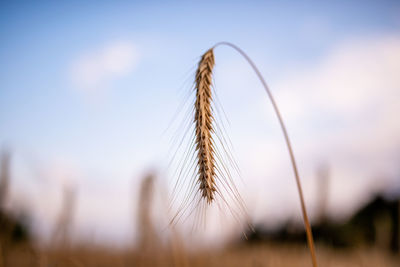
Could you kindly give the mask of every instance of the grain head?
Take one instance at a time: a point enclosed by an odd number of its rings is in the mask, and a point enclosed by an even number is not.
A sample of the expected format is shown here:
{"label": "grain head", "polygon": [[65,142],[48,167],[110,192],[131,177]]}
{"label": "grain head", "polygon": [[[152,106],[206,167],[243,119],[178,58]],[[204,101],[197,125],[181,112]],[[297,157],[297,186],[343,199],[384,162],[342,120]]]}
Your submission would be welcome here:
{"label": "grain head", "polygon": [[212,92],[211,88],[212,84],[212,71],[215,63],[214,60],[213,50],[209,49],[202,57],[198,65],[195,78],[195,85],[196,95],[194,119],[195,125],[195,141],[197,154],[198,174],[198,182],[200,185],[201,196],[206,199],[207,203],[210,204],[213,200],[216,189],[215,186],[215,160],[213,134],[213,122],[214,120],[211,107],[212,99]]}

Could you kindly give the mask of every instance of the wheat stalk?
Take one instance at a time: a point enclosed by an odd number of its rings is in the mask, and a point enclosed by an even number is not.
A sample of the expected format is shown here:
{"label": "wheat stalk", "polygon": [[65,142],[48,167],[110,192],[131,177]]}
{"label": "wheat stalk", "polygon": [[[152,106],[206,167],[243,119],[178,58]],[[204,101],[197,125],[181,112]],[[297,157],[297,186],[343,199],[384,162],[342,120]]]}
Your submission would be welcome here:
{"label": "wheat stalk", "polygon": [[307,238],[312,260],[313,266],[317,266],[314,244],[311,229],[308,218],[301,185],[293,150],[290,141],[287,131],[278,107],[270,90],[264,79],[256,66],[243,50],[232,44],[227,42],[220,42],[210,49],[201,57],[196,74],[195,87],[196,91],[195,112],[194,120],[195,124],[195,141],[197,154],[198,168],[198,181],[202,198],[206,199],[208,204],[212,203],[216,189],[216,180],[218,177],[215,170],[215,152],[213,138],[214,131],[213,126],[213,117],[211,105],[212,99],[212,71],[215,63],[213,51],[215,47],[222,45],[231,47],[241,54],[253,68],[265,89],[272,104],[280,124],[287,146],[293,169],[300,199],[301,207]]}

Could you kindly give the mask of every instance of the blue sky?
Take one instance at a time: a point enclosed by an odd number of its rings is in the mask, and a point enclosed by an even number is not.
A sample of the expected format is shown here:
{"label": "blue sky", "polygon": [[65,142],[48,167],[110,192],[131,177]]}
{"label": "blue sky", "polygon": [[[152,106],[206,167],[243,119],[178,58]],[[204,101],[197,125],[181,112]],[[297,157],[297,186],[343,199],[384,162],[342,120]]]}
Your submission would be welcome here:
{"label": "blue sky", "polygon": [[[223,40],[232,42],[244,49],[259,67],[276,96],[287,122],[305,179],[305,190],[313,207],[313,173],[317,165],[324,161],[330,164],[337,184],[332,190],[332,212],[345,209],[340,193],[348,187],[349,192],[363,184],[354,201],[355,206],[362,202],[370,187],[363,179],[375,181],[372,176],[398,177],[399,137],[399,125],[396,119],[400,85],[396,72],[400,41],[400,4],[396,1],[333,1],[327,4],[316,1],[294,2],[246,1],[204,1],[200,3],[168,2],[89,1],[84,3],[24,2],[4,2],[0,4],[0,142],[13,151],[14,202],[24,191],[39,214],[48,214],[37,225],[49,225],[56,216],[62,184],[71,179],[79,186],[81,208],[77,215],[77,228],[91,227],[93,222],[88,217],[103,218],[112,213],[116,221],[97,225],[98,229],[105,229],[114,222],[122,230],[108,234],[119,241],[129,227],[128,204],[129,195],[145,171],[155,167],[165,179],[172,179],[163,171],[168,162],[169,148],[174,131],[170,130],[165,133],[186,91],[190,89],[192,73],[200,55],[216,42]],[[292,216],[298,204],[283,142],[274,116],[260,85],[243,60],[231,50],[221,47],[216,50],[216,82],[222,102],[231,123],[231,136],[243,176],[250,177],[243,195],[258,196],[248,201],[256,220],[263,220],[270,213],[262,214],[264,203],[279,198],[288,205],[278,217]],[[102,211],[98,208],[104,204],[100,198],[106,192],[119,209]],[[259,186],[273,186],[279,189],[264,201]],[[50,189],[56,192],[47,196],[54,198],[54,204],[43,205],[43,193]],[[33,169],[47,182],[37,182]],[[267,204],[275,216],[277,204]],[[268,181],[260,182],[260,177],[268,177]],[[255,155],[251,161],[248,157],[248,153]]]}

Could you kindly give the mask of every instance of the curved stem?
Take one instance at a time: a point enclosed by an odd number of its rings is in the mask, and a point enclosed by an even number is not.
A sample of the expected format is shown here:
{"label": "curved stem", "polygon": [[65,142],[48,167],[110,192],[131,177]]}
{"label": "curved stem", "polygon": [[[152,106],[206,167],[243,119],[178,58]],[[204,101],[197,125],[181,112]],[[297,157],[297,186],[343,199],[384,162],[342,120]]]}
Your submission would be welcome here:
{"label": "curved stem", "polygon": [[300,199],[302,213],[308,242],[309,247],[312,259],[313,266],[317,267],[316,255],[315,250],[313,238],[311,228],[307,214],[306,208],[304,200],[303,193],[294,154],[286,128],[279,110],[277,105],[271,92],[268,86],[260,72],[252,60],[248,57],[246,53],[234,44],[227,42],[219,42],[213,46],[213,50],[216,46],[224,45],[228,46],[234,49],[242,55],[252,67],[262,84],[266,91],[271,102],[277,117],[284,136],[291,161],[297,186]]}

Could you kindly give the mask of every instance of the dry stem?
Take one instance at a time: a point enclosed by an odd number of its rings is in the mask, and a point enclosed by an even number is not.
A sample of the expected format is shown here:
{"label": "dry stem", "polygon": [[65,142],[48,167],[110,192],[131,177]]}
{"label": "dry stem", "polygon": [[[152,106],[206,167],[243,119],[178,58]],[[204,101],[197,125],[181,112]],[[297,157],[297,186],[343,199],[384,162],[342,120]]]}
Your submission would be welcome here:
{"label": "dry stem", "polygon": [[313,266],[317,267],[316,257],[311,227],[308,218],[299,176],[294,154],[287,131],[278,107],[270,90],[259,70],[245,52],[233,44],[226,42],[220,42],[210,49],[202,56],[196,75],[196,100],[195,107],[196,141],[198,156],[198,166],[200,189],[203,198],[206,198],[207,203],[211,203],[214,197],[215,187],[214,155],[212,135],[213,130],[212,125],[213,119],[211,111],[211,93],[212,71],[214,64],[213,48],[222,45],[226,45],[231,47],[241,54],[253,68],[265,89],[271,102],[281,127],[286,143],[294,173],[300,199],[302,213],[309,247],[312,259]]}

